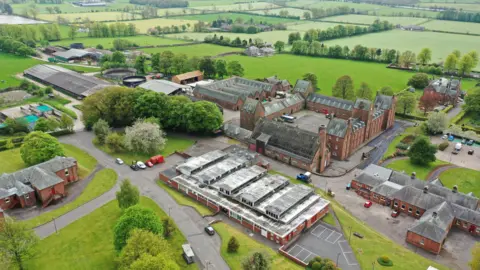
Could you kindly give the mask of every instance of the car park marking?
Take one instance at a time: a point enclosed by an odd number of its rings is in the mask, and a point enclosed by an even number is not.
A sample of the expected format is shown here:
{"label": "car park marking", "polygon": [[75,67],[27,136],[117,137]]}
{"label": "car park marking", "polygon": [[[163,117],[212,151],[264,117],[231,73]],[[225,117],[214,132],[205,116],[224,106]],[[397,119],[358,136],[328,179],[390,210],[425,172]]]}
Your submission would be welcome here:
{"label": "car park marking", "polygon": [[[310,257],[313,257],[318,256],[318,255],[301,246],[297,244],[295,244],[294,247],[287,251],[288,254],[305,263],[308,263],[310,259]],[[301,259],[299,255],[303,252],[308,254],[302,259]],[[301,250],[295,254],[291,253],[295,248],[296,248]]]}
{"label": "car park marking", "polygon": [[[342,236],[343,235],[339,233],[334,231],[333,233],[328,236],[325,240],[327,242],[332,243],[330,244],[335,244]],[[333,238],[332,236],[331,240],[333,239],[335,240],[331,241],[329,239],[333,234]]]}
{"label": "car park marking", "polygon": [[342,240],[337,242],[339,245],[343,255],[348,265],[357,265],[357,263],[351,263],[346,255],[347,254],[351,254],[354,252],[348,252],[350,251],[345,252],[342,247],[341,243],[345,242],[346,244],[346,240]]}

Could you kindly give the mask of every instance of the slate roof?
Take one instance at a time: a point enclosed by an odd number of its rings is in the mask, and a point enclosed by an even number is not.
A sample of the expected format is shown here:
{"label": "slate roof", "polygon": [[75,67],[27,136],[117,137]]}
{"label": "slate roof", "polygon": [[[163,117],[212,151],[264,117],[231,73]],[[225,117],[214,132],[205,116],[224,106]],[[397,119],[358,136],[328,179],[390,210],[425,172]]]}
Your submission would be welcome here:
{"label": "slate roof", "polygon": [[397,199],[405,202],[409,204],[414,205],[423,209],[429,209],[443,202],[444,199],[434,194],[428,192],[424,193],[422,189],[419,189],[412,186],[406,186],[393,194],[393,197]]}
{"label": "slate roof", "polygon": [[[201,86],[197,84],[194,91],[219,99],[233,103],[236,103],[239,98],[245,100],[248,96],[263,92],[264,91],[271,92],[274,86],[271,84],[243,78],[239,77],[234,77],[227,79],[211,83],[211,84]],[[226,94],[228,95],[222,95],[222,93]]]}
{"label": "slate roof", "polygon": [[387,197],[392,198],[393,194],[399,190],[403,188],[403,187],[397,184],[387,181],[386,181],[376,186],[371,189],[371,191],[383,196]]}
{"label": "slate roof", "polygon": [[363,99],[361,98],[357,98],[355,102],[354,107],[355,109],[359,109],[369,111],[372,103],[370,100]]}
{"label": "slate roof", "polygon": [[66,51],[58,51],[52,54],[55,56],[63,58],[68,60],[76,58],[81,58],[90,55],[90,52],[84,50],[78,49],[70,49]]}
{"label": "slate roof", "polygon": [[457,89],[459,85],[460,82],[456,79],[450,80],[446,78],[440,78],[436,80],[435,80],[430,83],[430,87],[433,88],[436,92],[449,95],[454,97],[457,93]]}
{"label": "slate roof", "polygon": [[377,176],[385,181],[387,181],[390,177],[392,173],[392,170],[384,167],[379,166],[375,164],[371,164],[362,171],[368,173],[371,175]]}
{"label": "slate roof", "polygon": [[303,97],[298,93],[291,95],[288,96],[284,99],[272,102],[266,102],[262,104],[265,109],[265,115],[269,115],[287,108],[291,106],[299,103],[303,103],[304,101]]}
{"label": "slate roof", "polygon": [[263,118],[261,118],[257,123],[253,132],[251,138],[255,140],[263,134],[270,135],[267,146],[272,146],[280,150],[282,150],[290,154],[293,154],[304,160],[311,161],[317,152],[320,146],[320,138],[318,134],[294,127],[281,122],[273,121]]}
{"label": "slate roof", "polygon": [[254,113],[258,104],[260,101],[251,98],[247,98],[242,108],[242,111],[245,111],[249,113]]}
{"label": "slate roof", "polygon": [[183,85],[173,82],[165,80],[151,80],[146,82],[139,85],[138,87],[153,91],[159,93],[165,93],[163,94],[169,95],[173,93],[178,90],[188,87],[188,86]]}
{"label": "slate roof", "polygon": [[332,107],[349,111],[352,111],[354,104],[353,102],[349,100],[345,100],[333,97],[326,96],[314,93],[312,93],[307,97],[307,101],[308,101],[321,104]]}
{"label": "slate roof", "polygon": [[366,126],[365,122],[364,122],[357,118],[353,119],[352,120],[352,128],[353,132],[354,132]]}
{"label": "slate roof", "polygon": [[371,174],[367,172],[363,172],[355,178],[356,181],[362,184],[369,185],[367,186],[374,187],[381,184],[387,180],[384,179],[376,175]]}
{"label": "slate roof", "polygon": [[377,110],[387,110],[391,109],[392,105],[392,98],[393,97],[384,95],[378,94],[377,95],[374,102],[374,108]]}
{"label": "slate roof", "polygon": [[243,97],[225,92],[210,89],[197,85],[194,90],[203,95],[205,95],[216,99],[221,100],[232,103],[237,103],[239,98],[243,99]]}
{"label": "slate roof", "polygon": [[293,92],[296,92],[303,93],[307,91],[310,84],[310,82],[305,80],[297,80],[295,85],[293,89]]}
{"label": "slate roof", "polygon": [[291,84],[287,81],[289,80],[282,80],[277,77],[277,75],[273,75],[275,76],[272,76],[264,79],[269,83],[274,84],[281,84],[283,86],[288,86]]}
{"label": "slate roof", "polygon": [[458,219],[468,222],[477,226],[480,226],[480,212],[460,206],[455,204],[451,204],[453,211],[454,216]]}
{"label": "slate roof", "polygon": [[338,118],[334,118],[330,120],[327,126],[327,134],[330,135],[336,136],[342,138],[345,136],[348,126],[347,120],[342,119]]}
{"label": "slate roof", "polygon": [[453,210],[449,203],[443,202],[426,211],[419,220],[415,221],[411,227],[407,230],[417,234],[425,237],[434,241],[438,243],[442,243],[449,231],[449,227],[453,220],[454,219]]}

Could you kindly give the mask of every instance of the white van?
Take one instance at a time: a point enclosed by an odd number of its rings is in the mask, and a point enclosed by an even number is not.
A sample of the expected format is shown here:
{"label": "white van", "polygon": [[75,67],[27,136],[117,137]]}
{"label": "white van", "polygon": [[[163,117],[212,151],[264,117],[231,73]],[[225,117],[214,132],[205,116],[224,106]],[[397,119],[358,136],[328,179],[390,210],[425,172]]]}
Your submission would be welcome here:
{"label": "white van", "polygon": [[182,244],[183,253],[182,255],[187,263],[187,264],[191,264],[194,263],[194,258],[195,256],[193,251],[190,245],[191,244],[184,244],[183,246]]}

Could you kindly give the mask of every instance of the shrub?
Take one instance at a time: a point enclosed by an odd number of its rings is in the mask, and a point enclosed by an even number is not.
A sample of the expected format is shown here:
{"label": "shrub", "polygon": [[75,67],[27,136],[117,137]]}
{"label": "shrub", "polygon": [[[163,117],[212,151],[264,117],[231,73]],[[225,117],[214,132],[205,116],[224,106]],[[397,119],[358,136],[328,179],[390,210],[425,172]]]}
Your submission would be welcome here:
{"label": "shrub", "polygon": [[390,267],[388,266],[393,266],[393,262],[390,260],[388,256],[384,255],[380,257],[377,260],[377,261],[380,265]]}
{"label": "shrub", "polygon": [[438,148],[440,151],[444,151],[449,145],[449,143],[447,142],[441,142],[443,143],[439,144]]}
{"label": "shrub", "polygon": [[409,146],[408,144],[400,142],[400,144],[399,142],[396,146],[396,148],[403,150],[408,150]]}
{"label": "shrub", "polygon": [[229,241],[228,244],[227,251],[230,253],[238,252],[237,251],[239,247],[239,243],[237,239],[233,236],[232,236]]}

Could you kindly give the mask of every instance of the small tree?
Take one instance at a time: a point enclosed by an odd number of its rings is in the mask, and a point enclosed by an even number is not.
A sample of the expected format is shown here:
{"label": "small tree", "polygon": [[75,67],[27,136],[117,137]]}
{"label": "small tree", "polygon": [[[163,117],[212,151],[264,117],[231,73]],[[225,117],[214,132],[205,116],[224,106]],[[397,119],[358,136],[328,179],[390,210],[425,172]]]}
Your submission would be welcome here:
{"label": "small tree", "polygon": [[35,131],[39,131],[46,132],[50,130],[49,123],[48,119],[41,117],[43,118],[38,119],[35,123],[34,129]]}
{"label": "small tree", "polygon": [[389,96],[393,96],[394,93],[392,88],[389,86],[385,86],[381,88],[379,92],[380,92],[380,94]]}
{"label": "small tree", "polygon": [[125,136],[125,146],[128,150],[141,153],[154,154],[163,149],[167,141],[164,132],[160,129],[159,125],[153,123],[149,123],[141,120],[137,120],[132,127],[126,127]]}
{"label": "small tree", "polygon": [[310,82],[312,85],[314,89],[318,89],[318,80],[316,75],[312,73],[307,73],[303,75],[302,79]]}
{"label": "small tree", "polygon": [[6,149],[13,149],[15,146],[12,140],[13,139],[8,139],[5,146]]}
{"label": "small tree", "polygon": [[449,55],[448,55],[444,63],[444,70],[447,72],[453,72],[456,68],[458,60],[455,54],[451,54]]}
{"label": "small tree", "polygon": [[228,75],[233,76],[240,76],[240,77],[244,75],[244,70],[241,64],[237,61],[232,61],[228,63],[228,65],[227,69]]}
{"label": "small tree", "polygon": [[480,87],[477,87],[467,95],[465,99],[465,103],[464,107],[465,111],[472,113],[479,113],[480,111]]}
{"label": "small tree", "polygon": [[105,120],[101,119],[100,119],[93,125],[93,129],[94,133],[95,134],[99,144],[103,145],[105,142],[106,137],[107,137],[110,132],[110,128],[108,124]]}
{"label": "small tree", "polygon": [[429,132],[435,134],[443,132],[448,126],[448,122],[447,115],[443,112],[436,112],[438,113],[433,113],[429,115],[427,121],[426,120],[427,129]]}
{"label": "small tree", "polygon": [[435,154],[438,148],[430,142],[429,138],[423,136],[419,136],[414,142],[410,148],[407,154],[411,162],[418,165],[425,166],[432,162],[436,160]]}
{"label": "small tree", "polygon": [[370,87],[369,87],[367,83],[363,82],[362,82],[360,87],[361,88],[357,89],[356,96],[357,98],[361,98],[369,100],[373,99],[372,98],[372,91]]}
{"label": "small tree", "polygon": [[135,61],[135,65],[134,66],[137,71],[138,74],[146,74],[146,57],[144,55],[140,55],[139,57],[138,55]]}
{"label": "small tree", "polygon": [[458,63],[458,73],[462,76],[466,74],[469,74],[475,65],[474,64],[475,61],[474,60],[469,54],[467,54],[463,56]]}
{"label": "small tree", "polygon": [[237,251],[239,247],[239,243],[237,239],[233,236],[232,236],[229,241],[228,243],[227,250],[230,253],[238,252]]}
{"label": "small tree", "polygon": [[343,76],[338,79],[333,87],[332,92],[333,96],[338,98],[350,100],[353,100],[355,95],[354,90],[353,81],[350,76],[346,75],[344,76]]}
{"label": "small tree", "polygon": [[116,132],[111,132],[106,138],[105,142],[108,148],[114,152],[118,152],[124,149],[124,136]]}
{"label": "small tree", "polygon": [[406,67],[404,68],[409,68],[412,63],[414,63],[416,58],[415,53],[414,53],[410,51],[406,51],[402,53],[399,60],[401,66]]}
{"label": "small tree", "polygon": [[129,208],[130,207],[139,203],[140,195],[138,188],[132,185],[129,179],[124,179],[126,180],[123,180],[119,191],[116,192],[116,198],[118,202],[120,208],[125,209]]}
{"label": "small tree", "polygon": [[217,75],[221,78],[222,78],[227,75],[227,65],[225,60],[220,60],[222,59],[215,61],[215,69],[217,73]]}
{"label": "small tree", "polygon": [[25,262],[32,258],[35,253],[34,249],[38,242],[38,238],[33,230],[27,228],[25,224],[20,222],[16,222],[8,218],[0,219],[0,252],[6,263],[11,265],[19,269],[25,269]]}
{"label": "small tree", "polygon": [[284,50],[285,46],[285,42],[281,41],[276,41],[278,42],[275,42],[274,46],[278,53],[280,53]]}
{"label": "small tree", "polygon": [[23,160],[27,166],[31,166],[51,159],[57,156],[64,156],[64,150],[62,146],[58,141],[58,140],[50,135],[40,131],[32,132],[26,136],[20,149],[20,153]]}
{"label": "small tree", "polygon": [[430,61],[432,56],[432,52],[431,49],[427,48],[423,48],[419,54],[418,53],[417,59],[422,65],[426,65]]}
{"label": "small tree", "polygon": [[411,86],[417,89],[423,89],[428,86],[429,82],[428,75],[424,73],[418,73],[414,75],[408,80],[407,85]]}
{"label": "small tree", "polygon": [[74,127],[74,122],[72,118],[65,114],[62,114],[60,121],[60,127],[64,129],[68,129],[68,130],[72,131]]}
{"label": "small tree", "polygon": [[199,67],[200,70],[202,71],[206,78],[214,78],[216,73],[215,64],[215,60],[210,57],[204,57],[204,58],[200,60]]}
{"label": "small tree", "polygon": [[268,254],[261,252],[255,252],[243,260],[242,265],[242,269],[245,270],[267,270],[271,268],[270,265],[270,259],[268,255]]}
{"label": "small tree", "polygon": [[175,227],[173,221],[168,217],[166,217],[162,219],[163,235],[164,238],[169,238],[175,230]]}
{"label": "small tree", "polygon": [[396,106],[398,112],[400,112],[405,115],[409,113],[413,112],[416,106],[416,100],[414,94],[409,92],[406,92],[399,96]]}
{"label": "small tree", "polygon": [[434,109],[437,104],[437,100],[435,94],[431,92],[424,92],[424,93],[420,99],[420,106],[423,107],[424,115],[426,115],[428,111],[430,111]]}

